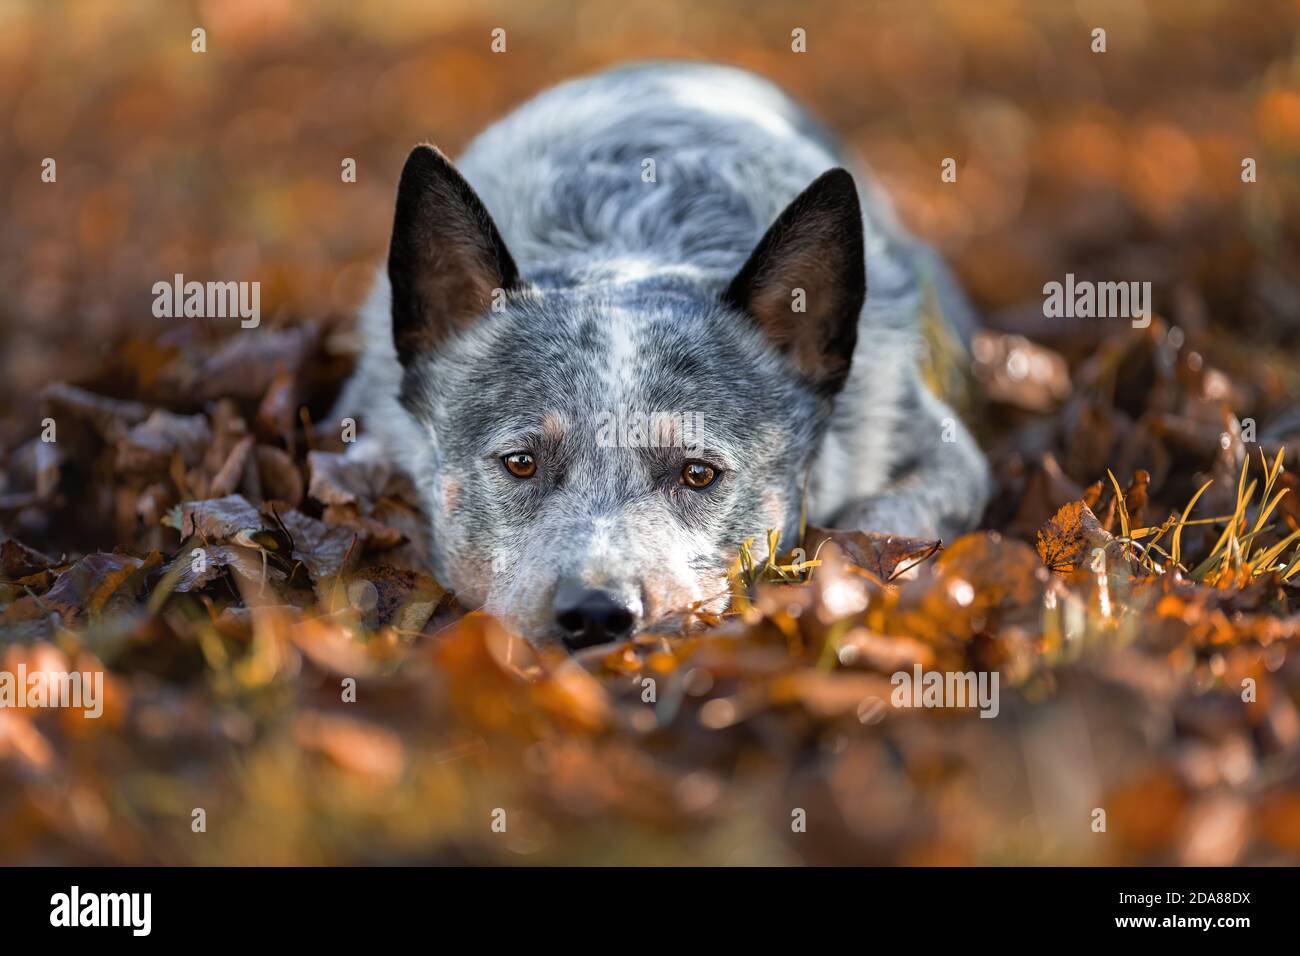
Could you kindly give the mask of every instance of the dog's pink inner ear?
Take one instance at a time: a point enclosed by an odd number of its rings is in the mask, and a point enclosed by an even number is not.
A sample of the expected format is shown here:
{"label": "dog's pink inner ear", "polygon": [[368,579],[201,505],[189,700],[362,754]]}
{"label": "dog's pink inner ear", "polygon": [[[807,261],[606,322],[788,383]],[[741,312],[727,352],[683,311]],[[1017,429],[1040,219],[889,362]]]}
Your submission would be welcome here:
{"label": "dog's pink inner ear", "polygon": [[393,336],[398,355],[404,365],[417,355],[436,349],[451,335],[483,316],[492,307],[496,294],[518,287],[519,279],[516,266],[482,201],[442,153],[429,146],[418,146],[409,155],[400,178],[388,265],[392,297]]}
{"label": "dog's pink inner ear", "polygon": [[865,298],[866,284],[861,212],[854,183],[848,171],[836,168],[819,177],[785,209],[764,236],[724,294],[724,301],[751,317],[773,345],[788,356],[799,371],[815,383],[831,391],[838,389],[846,378],[856,340],[858,316]]}

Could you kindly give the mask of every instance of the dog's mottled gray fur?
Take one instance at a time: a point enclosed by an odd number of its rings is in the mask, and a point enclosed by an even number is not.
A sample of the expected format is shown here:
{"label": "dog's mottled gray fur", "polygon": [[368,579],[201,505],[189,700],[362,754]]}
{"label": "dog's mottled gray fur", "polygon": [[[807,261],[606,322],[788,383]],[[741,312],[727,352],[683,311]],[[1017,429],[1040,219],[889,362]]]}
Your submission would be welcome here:
{"label": "dog's mottled gray fur", "polygon": [[[352,453],[387,456],[414,479],[433,528],[435,572],[470,606],[483,605],[538,641],[554,634],[551,600],[561,578],[574,578],[619,596],[642,625],[674,623],[693,605],[717,611],[726,604],[725,576],[741,542],[753,538],[761,555],[769,527],[793,544],[805,489],[811,522],[927,537],[950,537],[976,525],[988,496],[988,467],[966,430],[921,381],[915,361],[923,286],[932,282],[953,312],[967,309],[936,257],[902,233],[861,173],[856,200],[846,175],[817,178],[846,162],[823,131],[791,100],[763,79],[731,67],[660,62],[622,68],[552,88],[485,131],[452,168],[428,147],[414,152],[403,175],[389,267],[363,311],[364,354],[336,412],[359,419],[362,438]],[[674,448],[603,447],[596,439],[598,416],[621,409],[698,413],[704,425],[701,458],[721,472],[713,487],[696,491],[679,480],[686,454]],[[735,280],[770,227],[815,179],[814,197],[771,237],[782,259],[755,263],[746,283]],[[501,457],[522,450],[535,456],[537,475],[524,481],[506,471]],[[790,311],[780,282],[805,275],[808,312]],[[866,304],[858,310],[851,256],[865,242]],[[850,326],[835,332],[833,312],[852,307]],[[834,351],[847,345],[852,354],[846,381]],[[654,160],[654,182],[643,179],[646,159]],[[850,229],[835,221],[852,209]]]}

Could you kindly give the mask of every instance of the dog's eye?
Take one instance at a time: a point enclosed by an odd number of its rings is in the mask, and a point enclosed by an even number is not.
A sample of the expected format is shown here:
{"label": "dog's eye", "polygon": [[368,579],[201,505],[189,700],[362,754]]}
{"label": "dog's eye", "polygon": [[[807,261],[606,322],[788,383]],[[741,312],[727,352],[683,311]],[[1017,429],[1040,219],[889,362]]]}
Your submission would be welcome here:
{"label": "dog's eye", "polygon": [[714,468],[702,462],[694,461],[687,463],[683,468],[681,475],[683,483],[689,487],[696,489],[704,489],[713,484],[717,477],[717,473]]}
{"label": "dog's eye", "polygon": [[503,456],[502,461],[506,469],[514,476],[521,479],[527,479],[532,477],[536,474],[537,468],[536,461],[530,453],[524,452],[518,452]]}

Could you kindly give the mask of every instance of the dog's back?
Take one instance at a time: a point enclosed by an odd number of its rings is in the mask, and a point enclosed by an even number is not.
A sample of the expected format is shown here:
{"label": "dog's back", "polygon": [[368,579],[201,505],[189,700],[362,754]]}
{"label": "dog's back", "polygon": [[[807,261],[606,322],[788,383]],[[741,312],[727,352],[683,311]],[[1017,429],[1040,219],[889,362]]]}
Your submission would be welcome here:
{"label": "dog's back", "polygon": [[554,266],[580,274],[597,258],[641,260],[648,266],[692,266],[722,283],[733,275],[772,221],[813,178],[839,162],[827,138],[792,101],[771,84],[742,71],[707,64],[653,63],[621,68],[563,84],[545,92],[481,134],[457,163],[484,200],[523,271]]}

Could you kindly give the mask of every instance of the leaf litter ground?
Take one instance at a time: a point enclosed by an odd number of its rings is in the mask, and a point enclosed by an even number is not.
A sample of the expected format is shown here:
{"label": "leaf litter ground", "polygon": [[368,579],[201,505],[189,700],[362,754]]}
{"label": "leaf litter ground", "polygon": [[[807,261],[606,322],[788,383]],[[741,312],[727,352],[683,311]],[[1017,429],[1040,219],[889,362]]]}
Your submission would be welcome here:
{"label": "leaf litter ground", "polygon": [[[28,55],[66,42],[56,20],[16,15],[0,39],[0,100],[16,134],[0,165],[24,183],[66,128],[57,191],[18,190],[0,240],[0,324],[7,345],[0,356],[0,672],[106,671],[104,714],[0,707],[0,859],[13,863],[601,862],[606,863],[1295,863],[1300,857],[1299,469],[1300,465],[1300,264],[1292,224],[1300,213],[1300,85],[1293,70],[1297,12],[1285,3],[1207,4],[1188,30],[1182,5],[1149,5],[1146,46],[1120,41],[1100,60],[1079,24],[1034,6],[939,0],[915,10],[828,3],[805,12],[818,55],[791,58],[779,8],[732,7],[717,30],[670,4],[593,54],[562,21],[513,25],[509,71],[480,46],[490,26],[472,6],[447,3],[440,31],[228,22],[222,54],[177,83],[158,84],[164,45],[116,44],[137,58],[81,57],[83,96],[59,80],[60,60]],[[737,561],[732,610],[685,634],[654,635],[572,657],[531,651],[481,614],[465,614],[427,570],[420,516],[400,475],[345,459],[337,427],[320,425],[350,367],[350,318],[390,226],[392,172],[417,128],[453,152],[495,114],[562,77],[648,53],[741,61],[794,90],[871,161],[909,222],[948,254],[986,319],[965,363],[937,348],[931,379],[957,394],[995,468],[998,489],[982,532],[940,544],[808,528],[801,551]],[[182,268],[247,260],[230,218],[258,222],[264,324],[246,332],[195,321],[150,327],[134,292]],[[1040,287],[1065,275],[1155,278],[1157,315],[1145,330],[1114,320],[1045,319]],[[917,671],[998,673],[998,712],[894,707],[891,676]],[[342,190],[292,158],[291,141],[333,157],[343,128],[364,175]],[[934,168],[957,148],[959,182],[940,186]],[[1259,159],[1259,182],[1241,183],[1241,156]],[[38,440],[45,417],[57,422],[57,442]],[[431,103],[436,87],[466,95]]]}

